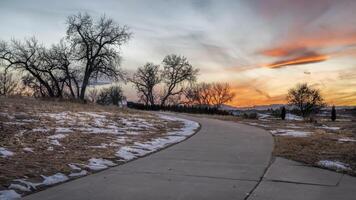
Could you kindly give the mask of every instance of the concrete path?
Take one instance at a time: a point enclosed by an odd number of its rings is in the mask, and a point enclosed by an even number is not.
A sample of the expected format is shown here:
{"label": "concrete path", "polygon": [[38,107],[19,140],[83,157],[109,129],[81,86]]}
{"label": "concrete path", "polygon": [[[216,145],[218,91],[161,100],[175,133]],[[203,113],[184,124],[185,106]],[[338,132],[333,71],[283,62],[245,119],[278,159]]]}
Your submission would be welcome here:
{"label": "concrete path", "polygon": [[46,190],[26,197],[25,199],[58,200],[104,199],[116,200],[123,199],[127,200],[140,199],[151,200],[188,199],[223,199],[242,199],[270,200],[307,199],[352,199],[350,195],[356,195],[356,182],[354,178],[324,170],[303,166],[298,163],[278,158],[272,160],[271,155],[273,144],[273,139],[266,131],[253,127],[231,122],[184,116],[186,118],[200,122],[202,127],[198,133],[186,141],[146,157],[110,169],[53,187]]}

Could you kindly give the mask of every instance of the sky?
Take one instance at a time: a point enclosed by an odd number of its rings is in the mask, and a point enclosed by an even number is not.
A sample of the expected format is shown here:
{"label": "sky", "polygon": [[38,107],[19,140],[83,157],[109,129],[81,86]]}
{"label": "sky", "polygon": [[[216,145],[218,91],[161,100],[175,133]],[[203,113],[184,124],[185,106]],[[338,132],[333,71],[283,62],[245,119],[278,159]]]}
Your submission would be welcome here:
{"label": "sky", "polygon": [[[46,45],[56,43],[65,36],[66,24],[66,17],[81,12],[87,12],[97,18],[104,14],[122,25],[128,25],[133,33],[132,39],[121,48],[123,60],[122,67],[130,73],[147,62],[161,63],[165,56],[172,53],[185,56],[193,66],[200,69],[198,80],[206,82],[229,82],[238,96],[229,104],[236,106],[249,106],[285,103],[285,97],[288,89],[305,82],[320,90],[328,104],[343,105],[356,105],[356,0],[149,0],[62,0],[58,1],[38,0],[0,0],[0,39],[4,40],[28,38],[34,36]],[[128,99],[135,99],[135,92],[130,85],[124,87]]]}

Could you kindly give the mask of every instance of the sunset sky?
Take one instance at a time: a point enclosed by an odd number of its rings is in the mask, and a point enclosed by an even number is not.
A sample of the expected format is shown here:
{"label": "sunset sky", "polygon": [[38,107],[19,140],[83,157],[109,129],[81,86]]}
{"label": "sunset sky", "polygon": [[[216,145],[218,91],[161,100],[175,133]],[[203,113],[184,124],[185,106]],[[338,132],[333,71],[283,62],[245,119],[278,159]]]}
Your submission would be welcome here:
{"label": "sunset sky", "polygon": [[[81,12],[85,12],[98,17],[105,14],[121,24],[129,26],[134,35],[131,41],[122,47],[123,68],[131,72],[148,61],[159,64],[165,55],[173,53],[186,56],[194,67],[200,68],[199,81],[213,82],[217,81],[230,82],[237,94],[237,98],[230,104],[238,106],[247,106],[268,104],[285,103],[285,96],[289,88],[298,83],[307,82],[320,89],[328,104],[345,105],[356,105],[356,0],[149,0],[63,0],[59,1],[39,0],[0,0],[0,39],[7,40],[12,38],[21,39],[35,36],[46,45],[58,42],[65,34],[67,16]],[[129,98],[135,98],[135,92],[126,85],[126,93]]]}

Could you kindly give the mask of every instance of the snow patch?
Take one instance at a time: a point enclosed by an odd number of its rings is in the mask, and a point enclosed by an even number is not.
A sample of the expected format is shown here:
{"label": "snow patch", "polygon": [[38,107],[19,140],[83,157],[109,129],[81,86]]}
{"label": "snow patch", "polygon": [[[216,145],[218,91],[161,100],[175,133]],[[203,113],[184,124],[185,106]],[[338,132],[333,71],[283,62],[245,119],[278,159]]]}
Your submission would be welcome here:
{"label": "snow patch", "polygon": [[271,130],[270,133],[274,134],[272,135],[280,136],[284,136],[301,137],[306,137],[310,135],[311,133],[312,132],[298,131],[290,129],[278,129],[276,130]]}
{"label": "snow patch", "polygon": [[116,164],[109,160],[104,159],[100,158],[96,159],[98,158],[91,158],[88,165],[84,165],[88,168],[95,171],[100,170],[102,170],[112,166],[115,166]]}
{"label": "snow patch", "polygon": [[339,127],[331,127],[324,125],[319,128],[321,128],[329,130],[335,130],[333,131],[338,130],[341,128]]}
{"label": "snow patch", "polygon": [[68,164],[69,167],[73,170],[80,170],[82,169],[75,164]]}
{"label": "snow patch", "polygon": [[342,162],[336,161],[324,160],[322,160],[318,162],[317,165],[327,168],[337,170],[350,170],[350,169],[349,165]]}
{"label": "snow patch", "polygon": [[34,132],[46,132],[50,131],[50,129],[44,128],[36,128],[31,130]]}
{"label": "snow patch", "polygon": [[9,185],[8,189],[12,189],[17,190],[24,192],[29,192],[32,190],[27,186],[26,186],[19,184],[10,184],[10,187]]}
{"label": "snow patch", "polygon": [[337,140],[340,142],[356,142],[356,139],[351,138],[347,137],[345,138],[341,138]]}
{"label": "snow patch", "polygon": [[49,136],[47,137],[50,139],[62,139],[68,136],[64,134],[59,133],[61,134],[57,134]]}
{"label": "snow patch", "polygon": [[89,173],[85,170],[83,170],[79,172],[74,172],[70,174],[69,173],[69,177],[78,177],[87,175]]}
{"label": "snow patch", "polygon": [[285,119],[288,120],[302,121],[304,119],[302,117],[289,113],[287,113]]}
{"label": "snow patch", "polygon": [[170,121],[178,121],[183,123],[183,128],[169,132],[167,136],[153,139],[153,140],[142,143],[136,142],[130,146],[126,146],[122,147],[117,151],[115,155],[123,160],[128,161],[136,158],[156,151],[169,145],[179,142],[183,140],[189,136],[195,133],[195,130],[199,128],[200,125],[196,122],[184,119],[171,116],[163,115],[160,114],[159,117],[162,119]]}
{"label": "snow patch", "polygon": [[70,133],[74,131],[70,128],[57,127],[55,131],[57,133]]}
{"label": "snow patch", "polygon": [[60,142],[57,140],[50,140],[49,143],[53,145],[60,146],[61,146]]}
{"label": "snow patch", "polygon": [[26,147],[22,149],[24,150],[22,151],[29,152],[33,153],[34,152],[32,148]]}
{"label": "snow patch", "polygon": [[3,190],[1,191],[0,192],[0,200],[9,200],[20,199],[21,197],[21,195],[17,193],[13,190]]}
{"label": "snow patch", "polygon": [[0,156],[4,158],[8,157],[9,156],[13,156],[14,154],[14,153],[10,151],[3,147],[0,147]]}
{"label": "snow patch", "polygon": [[55,184],[66,181],[69,179],[67,176],[61,173],[57,173],[51,176],[47,176],[41,175],[41,177],[45,180],[41,183],[44,185],[48,185],[47,186]]}

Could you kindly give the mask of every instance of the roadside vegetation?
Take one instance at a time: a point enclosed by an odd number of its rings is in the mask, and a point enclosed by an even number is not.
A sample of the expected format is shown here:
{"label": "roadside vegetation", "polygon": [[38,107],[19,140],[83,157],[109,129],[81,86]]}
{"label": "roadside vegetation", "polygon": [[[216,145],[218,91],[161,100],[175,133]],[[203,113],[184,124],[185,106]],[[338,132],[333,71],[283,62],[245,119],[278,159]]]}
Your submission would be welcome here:
{"label": "roadside vegetation", "polygon": [[232,111],[231,115],[203,115],[203,116],[222,120],[233,121],[259,127],[268,131],[272,134],[275,140],[275,145],[273,155],[301,162],[313,166],[320,167],[345,173],[356,176],[356,109],[349,108],[347,109],[336,109],[335,106],[327,107],[319,91],[306,84],[299,84],[294,88],[290,89],[287,97],[289,105],[276,109],[255,110],[251,109],[239,111]]}

